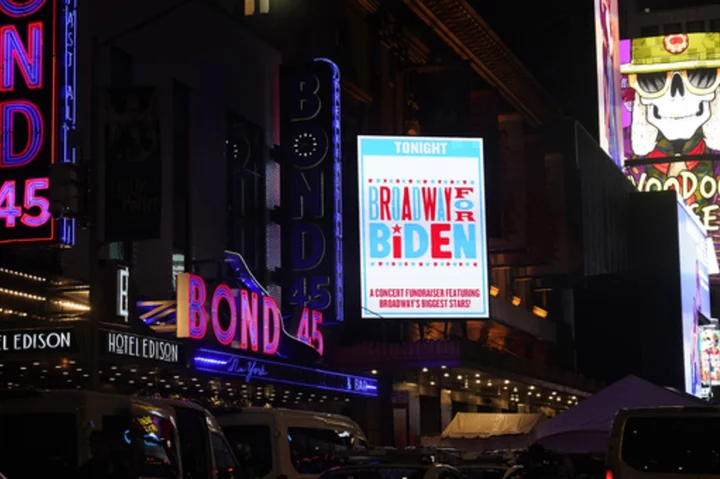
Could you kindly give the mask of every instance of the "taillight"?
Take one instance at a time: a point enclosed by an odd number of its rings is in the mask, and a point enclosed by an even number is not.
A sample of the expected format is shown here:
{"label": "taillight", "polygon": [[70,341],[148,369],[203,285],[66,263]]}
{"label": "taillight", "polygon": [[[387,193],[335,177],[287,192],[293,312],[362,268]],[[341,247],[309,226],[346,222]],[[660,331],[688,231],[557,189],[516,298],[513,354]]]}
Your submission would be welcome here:
{"label": "taillight", "polygon": [[613,474],[612,470],[608,469],[605,474],[605,479],[613,479]]}

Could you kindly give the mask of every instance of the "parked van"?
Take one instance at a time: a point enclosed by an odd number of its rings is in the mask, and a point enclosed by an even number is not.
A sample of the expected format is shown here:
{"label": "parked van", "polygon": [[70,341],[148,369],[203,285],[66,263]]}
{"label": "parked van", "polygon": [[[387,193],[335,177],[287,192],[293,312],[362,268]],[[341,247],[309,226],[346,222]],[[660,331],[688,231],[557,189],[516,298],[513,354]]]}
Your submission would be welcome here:
{"label": "parked van", "polygon": [[688,476],[700,478],[720,475],[720,408],[710,407],[659,407],[641,409],[621,410],[614,420],[606,458],[607,479],[637,479]]}
{"label": "parked van", "polygon": [[91,477],[107,477],[107,470],[113,471],[112,477],[135,478],[200,479],[240,479],[242,472],[216,420],[204,408],[188,402],[133,397],[82,391],[0,391],[0,476],[9,479],[57,479]]}
{"label": "parked van", "polygon": [[366,449],[368,445],[366,438],[359,426],[352,420],[342,415],[296,410],[268,408],[243,408],[215,413],[236,456],[243,466],[249,479],[314,478],[326,470],[338,464],[338,454],[354,450]]}

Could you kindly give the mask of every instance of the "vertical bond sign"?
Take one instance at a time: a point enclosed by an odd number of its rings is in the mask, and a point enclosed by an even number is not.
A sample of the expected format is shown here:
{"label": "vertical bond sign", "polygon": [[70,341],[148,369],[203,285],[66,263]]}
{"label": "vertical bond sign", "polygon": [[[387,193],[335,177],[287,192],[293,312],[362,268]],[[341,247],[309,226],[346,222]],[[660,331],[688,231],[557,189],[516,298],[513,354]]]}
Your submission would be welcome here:
{"label": "vertical bond sign", "polygon": [[76,160],[74,147],[70,138],[75,128],[75,84],[76,48],[75,41],[76,17],[75,0],[0,0],[0,244],[41,242],[71,245],[74,241],[74,219],[54,218],[50,211],[51,185],[51,164],[64,162],[73,164]]}
{"label": "vertical bond sign", "polygon": [[366,318],[415,318],[480,319],[489,317],[489,297],[486,217],[482,140],[469,138],[379,137],[361,136],[358,140],[358,155],[360,206],[360,243],[362,316]]}
{"label": "vertical bond sign", "polygon": [[283,268],[282,277],[284,310],[299,310],[307,307],[322,312],[325,324],[343,321],[342,283],[343,279],[342,232],[342,182],[340,120],[340,74],[336,65],[325,59],[319,59],[305,66],[283,68],[281,76],[281,144],[283,155],[281,170],[283,218],[282,231]]}

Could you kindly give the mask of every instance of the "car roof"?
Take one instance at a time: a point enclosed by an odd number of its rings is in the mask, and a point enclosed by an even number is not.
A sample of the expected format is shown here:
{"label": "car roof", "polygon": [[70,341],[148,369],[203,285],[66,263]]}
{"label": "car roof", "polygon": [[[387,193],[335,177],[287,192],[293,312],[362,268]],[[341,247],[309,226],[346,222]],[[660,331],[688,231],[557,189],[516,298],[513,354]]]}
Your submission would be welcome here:
{"label": "car roof", "polygon": [[338,414],[283,408],[247,407],[238,407],[236,408],[224,408],[212,409],[211,412],[217,417],[221,424],[231,423],[231,418],[238,416],[267,415],[274,415],[281,416],[288,419],[294,418],[299,419],[316,419],[325,422],[351,427],[360,430],[359,425],[354,421],[346,416]]}

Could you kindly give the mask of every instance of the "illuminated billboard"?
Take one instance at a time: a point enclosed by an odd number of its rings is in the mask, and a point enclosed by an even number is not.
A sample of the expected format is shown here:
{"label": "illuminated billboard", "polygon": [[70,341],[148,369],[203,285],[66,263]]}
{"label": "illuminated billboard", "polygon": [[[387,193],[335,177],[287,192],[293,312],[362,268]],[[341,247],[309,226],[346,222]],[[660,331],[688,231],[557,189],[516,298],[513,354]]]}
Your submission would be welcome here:
{"label": "illuminated billboard", "polygon": [[678,156],[717,154],[720,149],[720,98],[717,94],[720,83],[720,33],[689,33],[624,40],[620,43],[621,73],[622,120],[624,136],[625,159],[654,159]]}
{"label": "illuminated billboard", "polygon": [[704,160],[680,161],[633,165],[625,167],[625,173],[638,191],[642,192],[666,190],[675,190],[700,220],[707,233],[712,239],[718,259],[720,259],[720,161]]}
{"label": "illuminated billboard", "polygon": [[720,332],[717,328],[717,324],[705,326],[701,329],[700,346],[700,350],[701,370],[703,390],[709,392],[710,386],[720,386]]}
{"label": "illuminated billboard", "polygon": [[365,136],[358,136],[358,157],[360,206],[361,278],[362,318],[489,318],[489,295],[483,159],[483,143],[481,139]]}
{"label": "illuminated billboard", "polygon": [[700,341],[701,343],[701,315],[710,318],[710,306],[707,245],[705,232],[696,215],[679,198],[678,203],[678,225],[682,316],[685,383],[687,393],[698,396],[702,394]]}
{"label": "illuminated billboard", "polygon": [[70,138],[75,128],[76,11],[75,0],[30,0],[22,2],[2,0],[0,4],[0,98],[0,185],[0,243],[58,242],[68,245],[74,244],[75,219],[55,219],[50,210],[51,164],[60,162],[75,163],[75,150]]}
{"label": "illuminated billboard", "polygon": [[620,73],[618,10],[618,0],[595,0],[595,30],[598,97],[599,127],[599,144],[617,165],[621,166],[624,157],[622,147],[621,112],[621,103],[618,97],[620,90]]}

